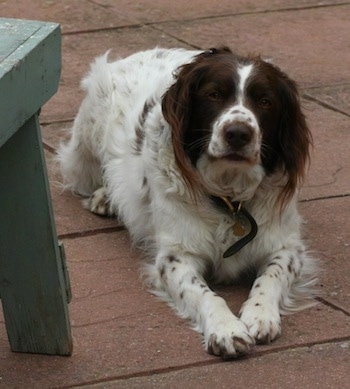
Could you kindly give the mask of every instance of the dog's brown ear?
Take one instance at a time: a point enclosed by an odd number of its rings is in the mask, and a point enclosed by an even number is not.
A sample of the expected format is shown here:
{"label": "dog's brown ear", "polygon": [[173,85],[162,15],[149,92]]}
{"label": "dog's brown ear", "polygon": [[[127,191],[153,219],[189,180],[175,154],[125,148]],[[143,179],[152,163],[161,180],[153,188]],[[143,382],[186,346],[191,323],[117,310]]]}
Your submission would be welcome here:
{"label": "dog's brown ear", "polygon": [[288,180],[281,196],[282,204],[286,203],[293,195],[297,187],[301,185],[304,179],[306,172],[306,168],[310,159],[310,147],[312,144],[312,135],[307,124],[305,117],[301,109],[300,99],[296,83],[289,78],[283,73],[281,73],[279,89],[280,97],[282,104],[282,113],[280,121],[279,136],[279,145],[282,160]]}
{"label": "dog's brown ear", "polygon": [[162,111],[165,119],[171,127],[173,148],[176,162],[179,169],[185,181],[193,193],[198,185],[198,178],[185,150],[184,138],[189,126],[192,109],[192,96],[198,85],[201,75],[201,71],[197,66],[197,61],[185,65],[180,68],[175,82],[164,95],[162,101]]}

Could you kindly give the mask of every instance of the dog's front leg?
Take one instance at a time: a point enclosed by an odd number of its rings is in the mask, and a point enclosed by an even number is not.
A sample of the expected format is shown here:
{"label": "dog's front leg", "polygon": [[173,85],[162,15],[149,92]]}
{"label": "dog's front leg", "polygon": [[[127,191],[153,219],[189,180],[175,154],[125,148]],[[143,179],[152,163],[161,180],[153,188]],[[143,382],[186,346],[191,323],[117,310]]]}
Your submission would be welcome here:
{"label": "dog's front leg", "polygon": [[280,306],[291,311],[298,309],[293,307],[293,297],[291,294],[291,289],[294,282],[299,279],[301,270],[303,265],[303,252],[296,249],[283,249],[272,255],[266,260],[260,272],[260,276],[254,282],[247,301],[243,305],[240,312],[240,318],[245,322],[249,329],[250,334],[254,337],[257,343],[268,343],[278,338],[281,334]]}
{"label": "dog's front leg", "polygon": [[233,358],[249,352],[251,348],[255,343],[254,339],[251,337],[245,324],[231,312],[224,300],[210,289],[202,276],[204,271],[202,262],[188,254],[168,253],[169,254],[157,256],[157,266],[161,283],[163,287],[171,298],[172,303],[181,316],[190,319],[198,331],[203,333],[205,346],[206,350],[210,353],[215,355],[219,355],[224,358]]}

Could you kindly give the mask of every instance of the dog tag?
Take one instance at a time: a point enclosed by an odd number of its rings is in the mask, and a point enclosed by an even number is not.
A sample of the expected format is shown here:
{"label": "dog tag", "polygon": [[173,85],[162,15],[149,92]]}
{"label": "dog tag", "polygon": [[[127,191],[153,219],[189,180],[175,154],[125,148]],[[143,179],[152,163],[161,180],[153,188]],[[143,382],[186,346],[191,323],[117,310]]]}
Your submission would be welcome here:
{"label": "dog tag", "polygon": [[246,229],[242,223],[238,220],[236,220],[232,227],[234,235],[240,237],[245,235],[246,233]]}

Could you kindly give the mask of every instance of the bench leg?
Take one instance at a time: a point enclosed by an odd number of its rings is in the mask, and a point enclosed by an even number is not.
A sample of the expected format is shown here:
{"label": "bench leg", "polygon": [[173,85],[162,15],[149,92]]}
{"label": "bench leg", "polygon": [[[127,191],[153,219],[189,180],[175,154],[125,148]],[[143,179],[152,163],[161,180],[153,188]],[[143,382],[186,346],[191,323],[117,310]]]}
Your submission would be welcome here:
{"label": "bench leg", "polygon": [[69,319],[64,275],[54,222],[46,169],[37,114],[25,123],[0,149],[0,293],[7,331],[12,351],[49,354],[68,355],[72,354],[72,342]]}

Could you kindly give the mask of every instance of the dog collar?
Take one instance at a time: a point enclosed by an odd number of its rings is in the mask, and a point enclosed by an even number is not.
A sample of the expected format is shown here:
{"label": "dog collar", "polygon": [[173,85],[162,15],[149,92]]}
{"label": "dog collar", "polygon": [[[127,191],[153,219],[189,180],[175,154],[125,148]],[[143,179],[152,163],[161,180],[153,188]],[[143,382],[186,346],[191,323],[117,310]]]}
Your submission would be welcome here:
{"label": "dog collar", "polygon": [[[256,235],[258,231],[258,227],[256,222],[252,215],[243,207],[241,202],[236,201],[232,201],[229,197],[222,197],[210,196],[211,200],[215,203],[215,205],[221,209],[226,211],[231,217],[234,221],[232,228],[234,235],[243,237],[229,247],[223,254],[223,258],[228,258],[236,253],[240,250],[252,240],[253,240]],[[249,233],[246,233],[246,229],[241,219],[247,220],[250,226],[250,230]]]}

